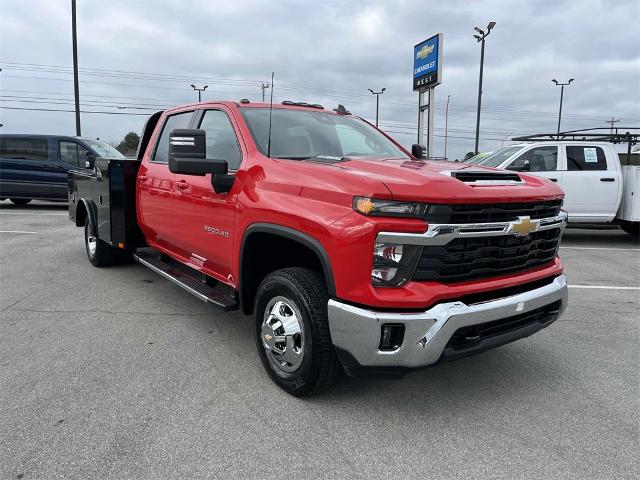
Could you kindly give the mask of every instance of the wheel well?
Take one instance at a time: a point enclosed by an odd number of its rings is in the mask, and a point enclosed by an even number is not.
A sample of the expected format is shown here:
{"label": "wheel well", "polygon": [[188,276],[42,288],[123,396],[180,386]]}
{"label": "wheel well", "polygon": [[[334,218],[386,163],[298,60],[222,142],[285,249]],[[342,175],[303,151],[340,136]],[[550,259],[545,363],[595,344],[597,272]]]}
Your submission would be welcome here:
{"label": "wheel well", "polygon": [[255,295],[260,284],[266,275],[276,270],[289,267],[304,267],[318,272],[327,283],[327,273],[319,256],[311,247],[297,240],[274,233],[262,232],[248,234],[244,241],[241,256],[240,287],[240,296],[243,312],[250,315],[254,309]]}
{"label": "wheel well", "polygon": [[78,205],[76,209],[76,226],[83,226],[87,217],[88,212],[85,203],[81,201]]}

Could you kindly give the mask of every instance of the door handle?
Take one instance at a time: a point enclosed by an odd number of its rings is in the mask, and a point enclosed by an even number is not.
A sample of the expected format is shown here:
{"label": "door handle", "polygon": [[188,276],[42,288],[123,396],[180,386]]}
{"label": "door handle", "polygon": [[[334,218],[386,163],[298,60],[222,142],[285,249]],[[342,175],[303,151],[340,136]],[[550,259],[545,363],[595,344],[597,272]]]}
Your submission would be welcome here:
{"label": "door handle", "polygon": [[614,178],[608,177],[604,177],[606,178],[601,178],[600,181],[603,182],[614,182],[615,180]]}
{"label": "door handle", "polygon": [[551,180],[552,182],[556,182],[559,180],[556,178],[549,178],[549,180]]}
{"label": "door handle", "polygon": [[177,189],[178,188],[182,190],[186,189],[189,187],[189,183],[186,182],[186,181],[180,180],[182,181],[176,182]]}

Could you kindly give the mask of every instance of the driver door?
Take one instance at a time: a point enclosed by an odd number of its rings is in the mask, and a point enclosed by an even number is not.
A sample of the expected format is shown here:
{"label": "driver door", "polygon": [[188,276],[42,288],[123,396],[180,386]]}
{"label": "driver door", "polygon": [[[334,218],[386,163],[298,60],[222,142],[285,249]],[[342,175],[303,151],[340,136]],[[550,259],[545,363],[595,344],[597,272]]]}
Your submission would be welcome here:
{"label": "driver door", "polygon": [[52,196],[58,198],[67,198],[68,192],[68,181],[67,179],[69,170],[86,170],[86,159],[91,152],[83,146],[73,141],[67,140],[60,140],[58,143],[58,154],[57,159],[54,155],[54,161],[52,167]]}
{"label": "driver door", "polygon": [[[175,244],[181,256],[187,259],[192,267],[225,282],[234,283],[232,276],[233,239],[237,196],[239,185],[236,183],[229,192],[217,193],[213,190],[211,174],[200,176],[176,174],[174,193]],[[206,157],[212,159],[227,160],[229,173],[233,175],[240,167],[243,157],[237,126],[224,109],[213,109],[202,112],[196,127],[206,132]]]}

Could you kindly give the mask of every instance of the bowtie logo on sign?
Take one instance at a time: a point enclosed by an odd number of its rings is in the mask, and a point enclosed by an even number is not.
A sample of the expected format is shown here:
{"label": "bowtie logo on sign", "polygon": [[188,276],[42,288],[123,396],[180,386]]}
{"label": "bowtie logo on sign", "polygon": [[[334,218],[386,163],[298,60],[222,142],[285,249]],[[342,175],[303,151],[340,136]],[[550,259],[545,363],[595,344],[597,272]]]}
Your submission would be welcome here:
{"label": "bowtie logo on sign", "polygon": [[434,48],[433,44],[429,45],[426,45],[421,48],[417,53],[416,55],[416,59],[424,59],[433,52]]}

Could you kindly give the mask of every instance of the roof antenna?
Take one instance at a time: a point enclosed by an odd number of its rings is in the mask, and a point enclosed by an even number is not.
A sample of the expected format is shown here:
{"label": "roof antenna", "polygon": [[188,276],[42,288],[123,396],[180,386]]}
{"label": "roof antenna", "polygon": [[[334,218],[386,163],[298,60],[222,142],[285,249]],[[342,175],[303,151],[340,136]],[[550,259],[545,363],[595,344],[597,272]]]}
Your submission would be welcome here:
{"label": "roof antenna", "polygon": [[269,118],[268,140],[267,151],[267,157],[271,157],[271,141],[272,119],[273,100],[274,80],[274,72],[272,72],[271,79],[270,103]]}

